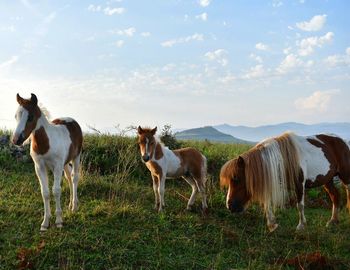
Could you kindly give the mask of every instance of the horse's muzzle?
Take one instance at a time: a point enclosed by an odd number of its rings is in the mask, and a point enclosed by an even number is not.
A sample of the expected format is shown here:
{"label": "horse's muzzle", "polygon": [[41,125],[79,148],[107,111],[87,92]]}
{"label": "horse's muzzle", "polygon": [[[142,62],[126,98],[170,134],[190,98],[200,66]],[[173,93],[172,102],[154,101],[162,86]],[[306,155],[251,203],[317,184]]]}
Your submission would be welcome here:
{"label": "horse's muzzle", "polygon": [[17,138],[15,137],[14,136],[12,140],[13,144],[14,144],[18,146],[22,145],[24,143],[25,139],[23,133],[21,133]]}
{"label": "horse's muzzle", "polygon": [[146,154],[142,156],[142,160],[145,162],[147,162],[151,159],[150,158],[148,154]]}
{"label": "horse's muzzle", "polygon": [[231,212],[232,213],[242,213],[244,211],[244,207],[241,203],[237,201],[233,201],[230,205],[229,203],[229,209]]}

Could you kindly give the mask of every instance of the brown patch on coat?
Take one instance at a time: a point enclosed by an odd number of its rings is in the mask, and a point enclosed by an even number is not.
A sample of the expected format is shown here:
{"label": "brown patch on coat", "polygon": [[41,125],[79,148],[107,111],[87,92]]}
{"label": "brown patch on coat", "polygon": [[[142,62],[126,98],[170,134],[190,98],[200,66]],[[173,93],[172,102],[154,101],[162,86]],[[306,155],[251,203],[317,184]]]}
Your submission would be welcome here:
{"label": "brown patch on coat", "polygon": [[319,186],[323,185],[332,180],[334,176],[339,175],[340,179],[345,183],[350,183],[350,153],[349,148],[345,142],[339,137],[321,134],[315,136],[318,140],[310,138],[307,139],[309,143],[321,149],[330,164],[330,168],[326,175],[318,175],[313,183],[308,178],[305,185],[307,188]]}
{"label": "brown patch on coat", "polygon": [[157,162],[150,160],[152,161],[147,162],[146,165],[149,170],[150,170],[151,174],[157,177],[159,182],[163,176],[163,171],[162,169]]}
{"label": "brown patch on coat", "polygon": [[180,176],[189,176],[189,175],[198,180],[205,176],[206,175],[202,175],[203,173],[203,164],[205,161],[201,153],[197,150],[193,148],[189,147],[180,149],[173,151],[175,155],[179,157],[181,164],[178,172],[176,173]]}
{"label": "brown patch on coat", "polygon": [[155,159],[158,160],[162,158],[163,157],[163,153],[162,148],[160,143],[158,143],[156,144],[155,153]]}
{"label": "brown patch on coat", "polygon": [[49,139],[45,130],[44,127],[40,127],[39,129],[35,131],[32,137],[32,141],[31,144],[32,150],[37,154],[43,155],[48,152],[48,151],[50,147],[49,143]]}
{"label": "brown patch on coat", "polygon": [[83,138],[82,131],[79,124],[74,120],[70,121],[66,121],[63,119],[56,119],[52,121],[53,124],[58,125],[65,125],[68,131],[69,131],[71,142],[66,160],[66,163],[74,159],[81,153]]}

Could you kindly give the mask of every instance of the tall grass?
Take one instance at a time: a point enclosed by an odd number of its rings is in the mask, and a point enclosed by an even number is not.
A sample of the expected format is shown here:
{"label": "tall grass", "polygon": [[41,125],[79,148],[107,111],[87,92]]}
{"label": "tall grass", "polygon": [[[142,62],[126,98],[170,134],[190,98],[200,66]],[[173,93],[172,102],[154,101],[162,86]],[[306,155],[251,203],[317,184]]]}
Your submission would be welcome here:
{"label": "tall grass", "polygon": [[[198,211],[190,212],[185,211],[187,200],[191,193],[191,189],[185,181],[169,180],[166,185],[165,198],[166,203],[165,212],[160,214],[153,211],[154,196],[149,172],[141,161],[136,139],[122,135],[90,134],[84,137],[82,161],[82,175],[78,189],[80,205],[77,213],[72,214],[67,210],[69,201],[69,188],[66,182],[62,182],[62,205],[64,212],[64,227],[60,230],[52,227],[44,234],[39,233],[43,210],[40,188],[34,172],[33,164],[19,163],[10,155],[4,163],[13,165],[7,167],[0,163],[0,269],[256,269],[284,269],[283,263],[300,254],[306,254],[318,251],[329,259],[332,269],[350,269],[349,243],[350,219],[344,208],[341,212],[341,221],[338,227],[325,228],[325,224],[331,214],[329,205],[315,205],[311,208],[306,204],[306,216],[308,220],[308,227],[305,232],[295,233],[297,222],[297,212],[294,208],[277,212],[277,220],[281,226],[272,235],[267,232],[265,219],[259,207],[251,206],[245,214],[238,216],[231,215],[224,206],[225,193],[218,188],[218,173],[223,163],[249,149],[250,145],[213,144],[209,142],[179,142],[182,147],[189,146],[195,147],[208,158],[208,202],[210,209],[208,216],[202,216],[199,210],[200,204],[197,200]],[[302,261],[301,265],[307,269],[309,262]]]}

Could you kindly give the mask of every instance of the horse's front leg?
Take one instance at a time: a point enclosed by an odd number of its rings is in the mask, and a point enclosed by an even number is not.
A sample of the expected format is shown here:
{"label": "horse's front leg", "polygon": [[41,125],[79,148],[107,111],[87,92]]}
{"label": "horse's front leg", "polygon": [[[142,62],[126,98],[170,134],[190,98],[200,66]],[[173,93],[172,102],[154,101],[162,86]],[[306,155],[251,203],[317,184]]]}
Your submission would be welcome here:
{"label": "horse's front leg", "polygon": [[160,203],[160,198],[158,190],[159,188],[159,180],[157,176],[152,174],[153,185],[153,189],[155,197],[155,204],[154,209],[157,211],[159,211]]}
{"label": "horse's front leg", "polygon": [[165,207],[164,197],[165,187],[165,179],[166,177],[162,175],[158,175],[159,183],[158,189],[160,201],[159,203],[159,207],[158,211],[162,213],[163,207]]}
{"label": "horse's front leg", "polygon": [[47,170],[44,164],[39,164],[35,163],[35,170],[40,183],[41,191],[42,196],[44,205],[44,219],[41,225],[40,231],[45,231],[48,229],[49,225],[49,221],[51,216],[50,201],[50,196],[48,184]]}
{"label": "horse's front leg", "polygon": [[61,228],[63,225],[62,215],[61,202],[61,183],[63,168],[63,166],[61,166],[57,165],[53,170],[54,178],[54,183],[52,189],[53,194],[55,199],[56,206],[56,210],[55,212],[56,216],[56,220],[55,223],[58,228]]}
{"label": "horse's front leg", "polygon": [[265,205],[265,211],[267,222],[267,226],[270,232],[272,232],[277,229],[278,225],[276,222],[274,214],[270,203],[267,204],[269,205]]}

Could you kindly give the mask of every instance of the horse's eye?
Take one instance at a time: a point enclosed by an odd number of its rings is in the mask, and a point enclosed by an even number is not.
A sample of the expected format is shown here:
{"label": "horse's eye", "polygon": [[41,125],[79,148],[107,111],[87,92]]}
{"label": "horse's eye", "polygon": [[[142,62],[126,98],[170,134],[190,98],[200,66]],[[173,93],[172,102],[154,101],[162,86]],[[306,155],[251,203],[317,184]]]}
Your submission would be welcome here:
{"label": "horse's eye", "polygon": [[32,114],[29,114],[28,116],[28,120],[30,123],[33,119],[34,118]]}
{"label": "horse's eye", "polygon": [[234,177],[233,180],[234,184],[239,184],[240,180],[238,177]]}

